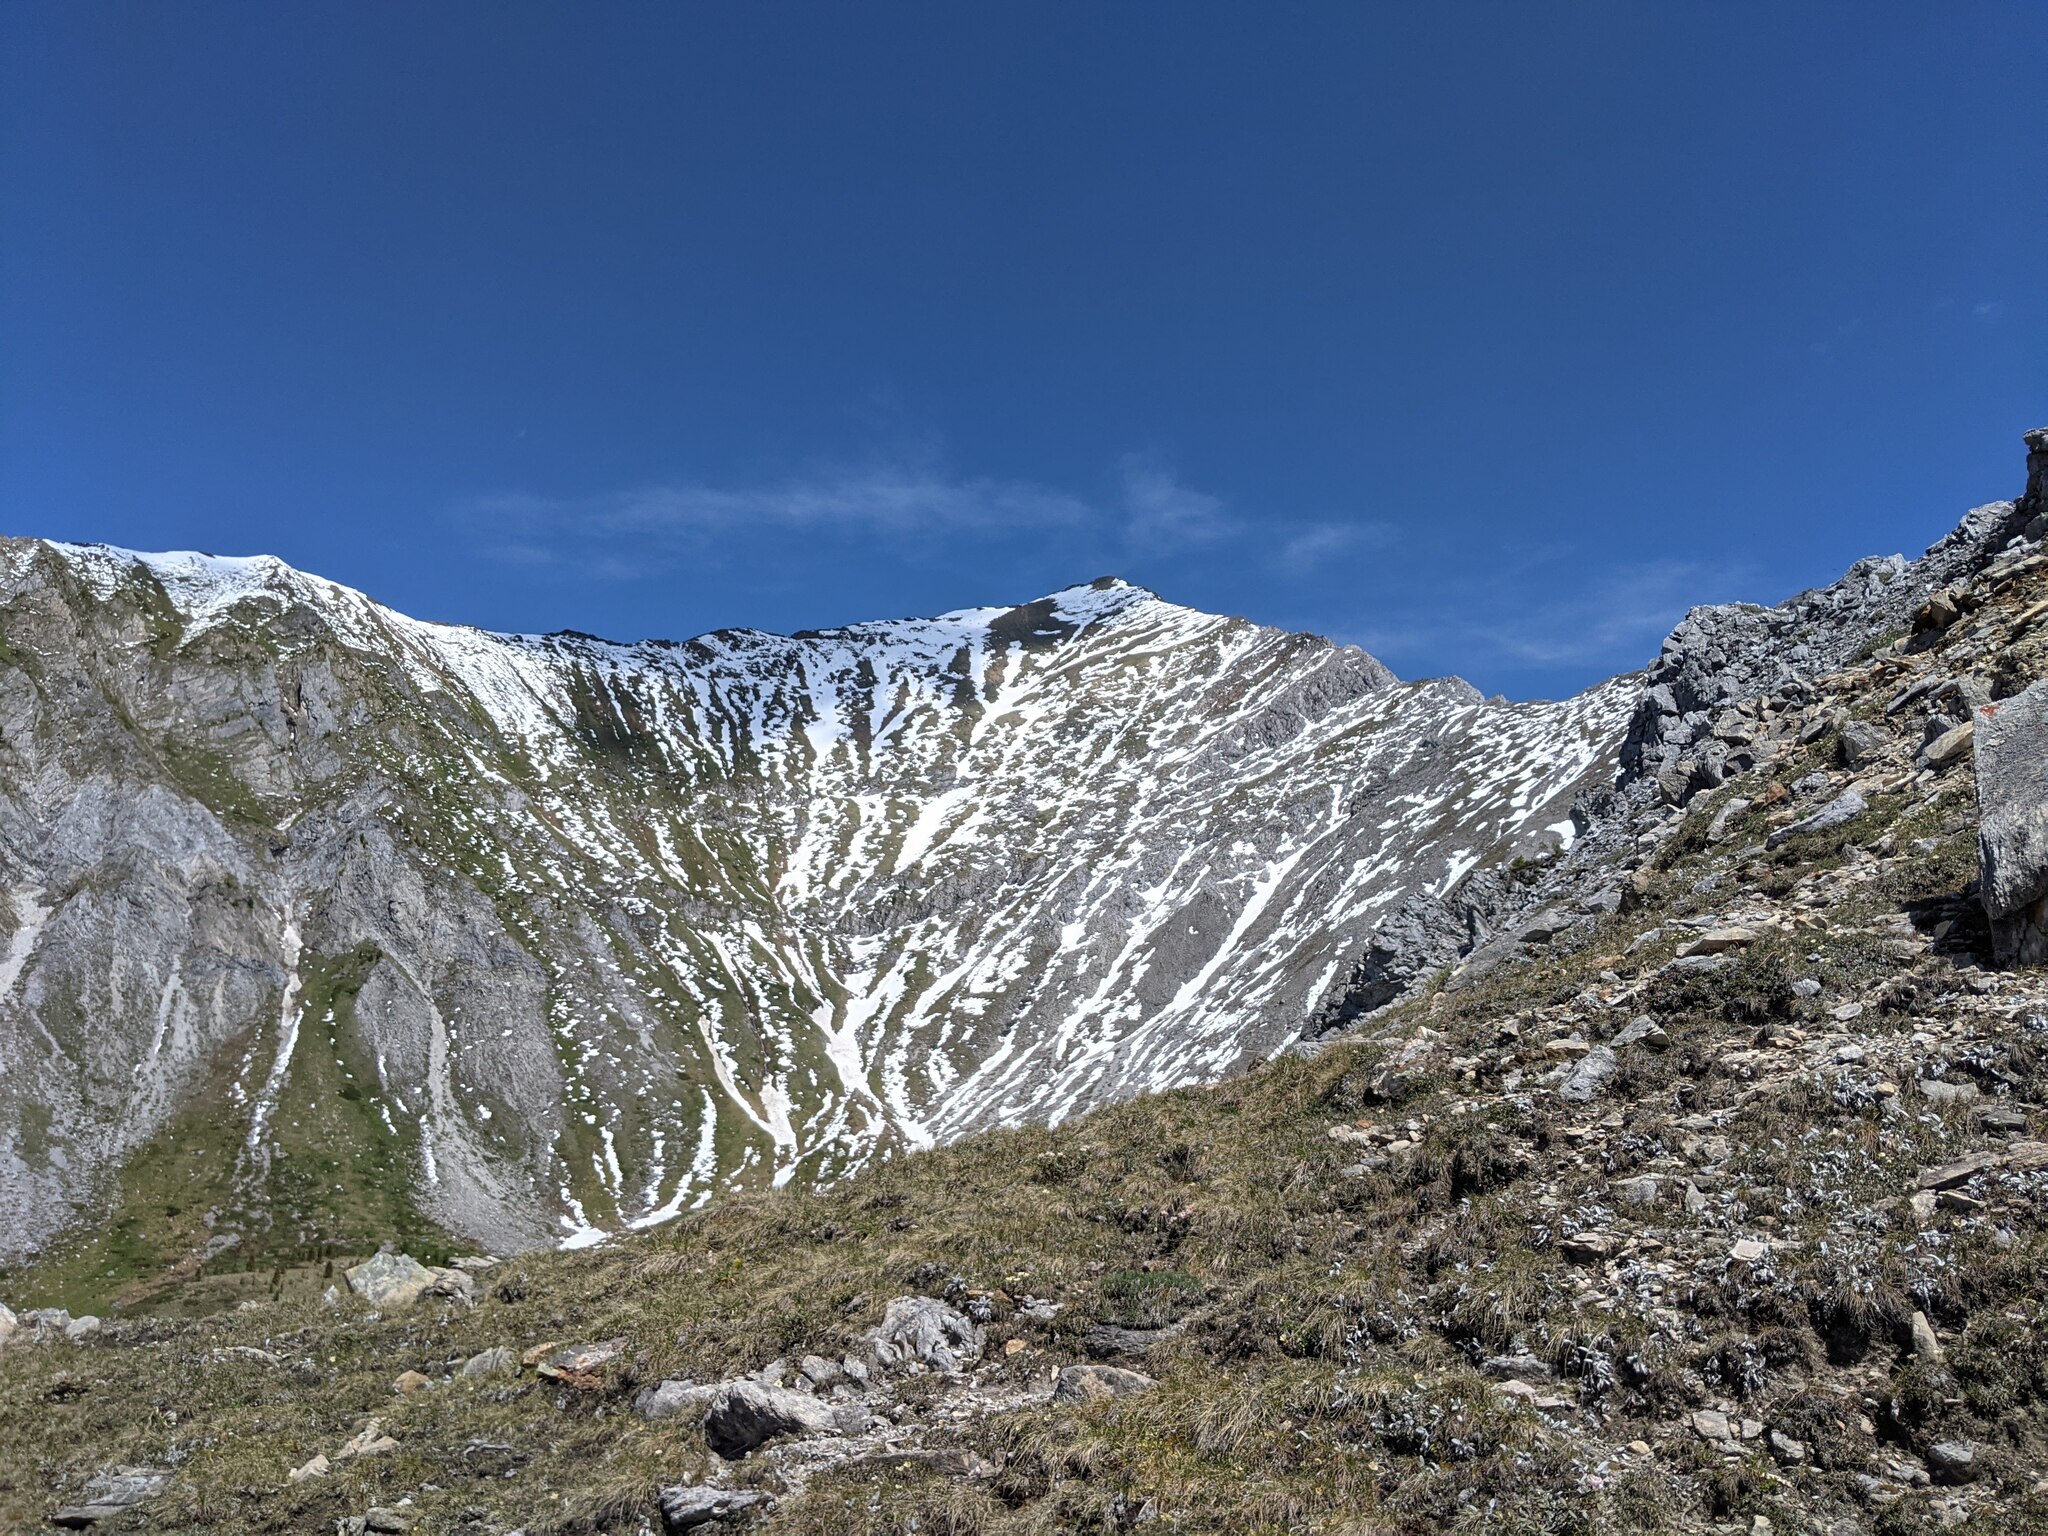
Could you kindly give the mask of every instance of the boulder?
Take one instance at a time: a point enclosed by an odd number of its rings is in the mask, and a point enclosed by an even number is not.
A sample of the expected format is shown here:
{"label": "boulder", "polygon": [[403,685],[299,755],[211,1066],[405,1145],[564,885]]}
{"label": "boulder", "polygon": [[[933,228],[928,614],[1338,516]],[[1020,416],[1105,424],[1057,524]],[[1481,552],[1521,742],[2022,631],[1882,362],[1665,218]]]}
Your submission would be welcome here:
{"label": "boulder", "polygon": [[1843,724],[1838,733],[1839,756],[1844,765],[1852,769],[1862,769],[1882,756],[1890,738],[1881,728],[1864,721],[1850,720]]}
{"label": "boulder", "polygon": [[19,1329],[19,1321],[15,1313],[4,1304],[0,1304],[0,1346],[4,1346]]}
{"label": "boulder", "polygon": [[1642,1015],[1633,1019],[1616,1035],[1613,1044],[1618,1048],[1639,1044],[1652,1051],[1661,1051],[1669,1047],[1669,1035],[1652,1016]]}
{"label": "boulder", "polygon": [[635,1408],[646,1420],[655,1421],[702,1412],[722,1389],[716,1385],[701,1385],[689,1380],[666,1379],[642,1390],[635,1398]]}
{"label": "boulder", "polygon": [[146,1468],[124,1467],[97,1473],[86,1485],[83,1498],[78,1504],[62,1507],[48,1516],[50,1523],[61,1528],[81,1529],[116,1518],[133,1507],[161,1493],[172,1477],[168,1471]]}
{"label": "boulder", "polygon": [[773,1503],[772,1497],[765,1492],[689,1485],[679,1485],[660,1489],[657,1498],[666,1533],[674,1533],[691,1530],[708,1524],[737,1522],[763,1512]]}
{"label": "boulder", "polygon": [[1994,958],[2001,965],[2048,963],[2048,681],[2041,681],[2009,699],[1983,706],[1975,713],[1976,778],[1979,809],[1980,896],[1991,926]]}
{"label": "boulder", "polygon": [[459,1375],[466,1378],[513,1374],[517,1368],[516,1359],[508,1347],[497,1346],[478,1353],[468,1358],[460,1368]]}
{"label": "boulder", "polygon": [[821,1433],[835,1428],[831,1407],[809,1394],[743,1380],[724,1384],[712,1400],[702,1427],[707,1447],[726,1460],[739,1459],[774,1437]]}
{"label": "boulder", "polygon": [[539,1375],[578,1390],[595,1391],[603,1386],[605,1368],[625,1352],[627,1340],[621,1337],[592,1343],[568,1346],[541,1360],[535,1367]]}
{"label": "boulder", "polygon": [[1927,743],[1917,755],[1916,761],[1919,766],[1935,770],[1943,769],[1958,760],[1972,747],[1975,726],[1970,722],[1964,722],[1943,732]]}
{"label": "boulder", "polygon": [[1869,808],[1864,796],[1855,789],[1848,789],[1810,816],[1770,833],[1766,840],[1768,847],[1775,848],[1794,837],[1805,833],[1833,830],[1864,814]]}
{"label": "boulder", "polygon": [[1054,1402],[1079,1403],[1098,1401],[1148,1390],[1159,1385],[1155,1379],[1136,1371],[1100,1364],[1080,1364],[1061,1369],[1053,1394]]}
{"label": "boulder", "polygon": [[1943,1440],[1930,1445],[1924,1459],[1935,1482],[1952,1485],[1968,1483],[1974,1480],[1982,1470],[1975,1443],[1963,1440]]}
{"label": "boulder", "polygon": [[369,1304],[380,1309],[397,1310],[411,1306],[424,1295],[437,1294],[465,1302],[474,1302],[474,1281],[470,1274],[460,1269],[424,1266],[407,1254],[381,1252],[370,1259],[344,1271],[350,1290]]}
{"label": "boulder", "polygon": [[1557,1088],[1558,1097],[1572,1103],[1590,1102],[1616,1073],[1617,1063],[1613,1050],[1602,1044],[1592,1048],[1574,1064]]}
{"label": "boulder", "polygon": [[885,1366],[916,1362],[953,1374],[980,1357],[985,1339],[981,1328],[950,1305],[930,1297],[904,1296],[889,1301],[883,1320],[867,1337],[875,1359]]}

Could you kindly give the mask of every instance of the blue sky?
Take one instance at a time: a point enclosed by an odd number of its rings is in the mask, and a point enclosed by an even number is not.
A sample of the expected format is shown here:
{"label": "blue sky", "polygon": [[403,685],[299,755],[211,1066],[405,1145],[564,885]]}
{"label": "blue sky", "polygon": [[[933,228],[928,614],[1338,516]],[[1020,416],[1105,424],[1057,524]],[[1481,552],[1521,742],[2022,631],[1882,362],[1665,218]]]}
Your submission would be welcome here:
{"label": "blue sky", "polygon": [[2048,5],[2006,4],[997,4],[109,4],[9,0],[0,16],[0,519],[5,532],[283,556],[422,616],[508,628],[679,636],[729,624],[788,629],[1016,599],[1115,572],[1184,602],[1363,643],[1408,677],[1454,671],[1515,696],[1564,693],[1643,660],[1692,601],[1781,598],[1869,553],[1920,550],[1972,504],[2018,491],[2022,429],[2048,423],[2048,124],[2037,95]]}

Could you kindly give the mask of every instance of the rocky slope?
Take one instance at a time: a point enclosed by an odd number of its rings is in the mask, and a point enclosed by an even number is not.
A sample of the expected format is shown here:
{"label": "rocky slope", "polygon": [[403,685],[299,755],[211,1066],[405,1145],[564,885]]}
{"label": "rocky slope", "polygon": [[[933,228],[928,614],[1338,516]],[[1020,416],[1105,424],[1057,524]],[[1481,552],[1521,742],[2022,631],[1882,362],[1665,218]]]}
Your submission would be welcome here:
{"label": "rocky slope", "polygon": [[[1165,1093],[880,1162],[824,1188],[743,1192],[599,1250],[427,1268],[389,1254],[350,1269],[214,1277],[190,1289],[198,1319],[0,1313],[1,1518],[171,1531],[673,1532],[757,1523],[764,1536],[1031,1536],[1152,1526],[1196,1532],[1801,1532],[1877,1536],[2048,1529],[2048,978],[2033,961],[2048,884],[2038,773],[2048,735],[2048,437],[2037,433],[2028,498],[1981,511],[1919,571],[1897,571],[1854,621],[1877,632],[1828,640],[1811,671],[1758,674],[1740,636],[1774,633],[1788,610],[1697,614],[1681,635],[1719,634],[1717,661],[1680,641],[1659,665],[1700,677],[1711,711],[1650,695],[1658,747],[1581,807],[1587,829],[1569,851],[1468,908],[1516,913],[1350,1029],[1219,1086]],[[1404,903],[1424,937],[1450,904]]]}
{"label": "rocky slope", "polygon": [[0,544],[0,1258],[37,1252],[84,1209],[121,1234],[125,1262],[214,1261],[395,1231],[432,1243],[434,1228],[506,1251],[663,1221],[733,1186],[840,1178],[878,1154],[1219,1075],[1294,1038],[1386,913],[1570,841],[1574,795],[1607,780],[1637,689],[1624,679],[1558,705],[1487,701],[1458,681],[1401,684],[1362,651],[1187,610],[1108,579],[1020,606],[791,636],[728,631],[680,644],[498,635],[420,623],[274,560],[163,556],[14,539]]}

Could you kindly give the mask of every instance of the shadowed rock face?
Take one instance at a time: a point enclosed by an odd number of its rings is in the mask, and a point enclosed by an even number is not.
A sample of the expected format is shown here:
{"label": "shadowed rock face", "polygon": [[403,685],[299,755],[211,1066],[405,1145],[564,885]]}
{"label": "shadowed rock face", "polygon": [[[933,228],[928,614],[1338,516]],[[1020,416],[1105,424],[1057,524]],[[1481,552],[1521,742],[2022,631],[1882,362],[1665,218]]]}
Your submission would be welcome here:
{"label": "shadowed rock face", "polygon": [[87,1205],[116,1198],[203,1211],[209,1252],[240,1241],[380,1238],[409,1210],[500,1250],[661,1220],[733,1184],[836,1177],[883,1152],[1001,1123],[1054,1120],[1109,1098],[1216,1076],[1291,1040],[1388,912],[1570,839],[1573,795],[1608,778],[1633,688],[1622,680],[1561,704],[1489,704],[1457,681],[1403,685],[1362,651],[1179,608],[1120,581],[1097,582],[1024,605],[785,637],[742,631],[628,647],[583,636],[511,637],[419,623],[273,560],[156,555],[0,540],[0,1256],[32,1252]]}

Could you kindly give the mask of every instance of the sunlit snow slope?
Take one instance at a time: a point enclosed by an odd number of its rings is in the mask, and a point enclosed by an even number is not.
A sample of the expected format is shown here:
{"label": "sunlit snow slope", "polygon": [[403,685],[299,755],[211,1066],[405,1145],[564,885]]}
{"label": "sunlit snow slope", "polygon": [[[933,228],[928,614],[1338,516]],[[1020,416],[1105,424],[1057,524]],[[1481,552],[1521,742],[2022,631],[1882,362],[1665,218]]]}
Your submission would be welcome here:
{"label": "sunlit snow slope", "polygon": [[1216,1075],[1294,1038],[1387,909],[1420,890],[1446,891],[1474,867],[1569,838],[1573,791],[1608,778],[1635,690],[1622,680],[1558,705],[1487,702],[1459,681],[1403,685],[1361,650],[1193,611],[1108,579],[1023,605],[795,635],[724,631],[682,644],[500,635],[420,623],[281,563],[0,540],[0,1253],[29,1251],[200,1100],[232,1121],[233,1204],[216,1218],[224,1235],[275,1220],[332,1225],[322,1180],[388,1182],[444,1226],[504,1246],[658,1222],[732,1184],[836,1177],[893,1145],[922,1143]]}

